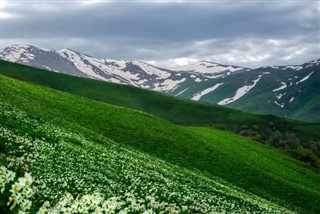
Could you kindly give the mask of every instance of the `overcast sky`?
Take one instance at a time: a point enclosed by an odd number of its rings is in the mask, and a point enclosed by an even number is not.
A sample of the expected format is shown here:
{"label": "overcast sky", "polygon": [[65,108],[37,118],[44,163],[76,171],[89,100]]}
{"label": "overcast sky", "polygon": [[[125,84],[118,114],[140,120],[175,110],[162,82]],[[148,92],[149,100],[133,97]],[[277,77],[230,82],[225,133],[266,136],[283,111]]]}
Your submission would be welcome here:
{"label": "overcast sky", "polygon": [[123,59],[133,59],[147,61],[156,65],[169,68],[200,60],[207,60],[227,64],[240,65],[248,67],[257,67],[267,65],[275,65],[298,64],[315,59],[320,58],[320,1],[236,1],[121,1],[94,1],[90,0],[80,1],[48,1],[0,0],[2,4],[2,13],[0,14],[2,22],[2,46],[4,47],[14,44],[29,44],[49,49],[57,49],[70,48],[100,58]]}

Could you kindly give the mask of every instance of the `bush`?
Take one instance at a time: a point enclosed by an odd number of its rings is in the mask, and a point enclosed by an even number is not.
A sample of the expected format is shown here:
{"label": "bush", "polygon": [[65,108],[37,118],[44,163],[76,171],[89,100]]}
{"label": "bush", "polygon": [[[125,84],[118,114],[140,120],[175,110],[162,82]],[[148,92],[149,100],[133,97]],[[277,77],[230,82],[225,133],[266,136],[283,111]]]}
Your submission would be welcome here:
{"label": "bush", "polygon": [[273,146],[278,148],[281,147],[286,147],[286,144],[284,140],[283,141],[283,136],[281,132],[277,130],[277,131],[272,132],[267,143]]}
{"label": "bush", "polygon": [[292,133],[286,133],[285,136],[285,144],[291,148],[292,149],[297,149],[297,147],[301,145],[300,140],[297,136],[296,138],[296,135]]}
{"label": "bush", "polygon": [[309,149],[303,148],[302,146],[298,146],[296,150],[295,151],[296,157],[301,160],[307,162],[312,162],[316,163],[318,160],[317,156]]}
{"label": "bush", "polygon": [[243,129],[245,130],[241,130],[239,133],[240,135],[249,137],[250,135],[251,137],[251,130]]}

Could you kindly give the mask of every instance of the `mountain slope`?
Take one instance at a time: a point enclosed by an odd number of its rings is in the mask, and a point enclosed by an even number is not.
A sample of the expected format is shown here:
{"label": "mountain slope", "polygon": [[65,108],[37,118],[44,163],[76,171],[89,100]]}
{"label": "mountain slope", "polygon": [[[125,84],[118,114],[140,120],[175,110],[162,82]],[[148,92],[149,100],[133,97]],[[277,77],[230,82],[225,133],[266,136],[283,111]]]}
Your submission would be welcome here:
{"label": "mountain slope", "polygon": [[[2,149],[2,157],[20,157],[25,154],[33,154],[24,159],[32,162],[24,162],[40,182],[35,184],[39,187],[39,198],[53,201],[54,193],[60,194],[64,190],[71,191],[74,195],[91,193],[95,190],[107,190],[107,195],[113,194],[120,195],[129,187],[132,180],[136,179],[133,192],[141,199],[147,194],[143,186],[149,191],[148,185],[152,185],[156,196],[174,193],[169,203],[183,204],[183,199],[188,193],[180,192],[179,188],[189,188],[191,198],[187,205],[196,203],[204,209],[200,212],[207,213],[206,207],[229,212],[287,212],[275,203],[297,212],[319,213],[320,194],[319,175],[303,167],[301,163],[274,149],[230,133],[207,128],[179,127],[151,115],[94,101],[0,76],[1,131]],[[166,190],[164,184],[170,184],[171,179],[182,178],[169,186],[173,189]],[[136,162],[135,168],[127,169],[126,165]],[[81,188],[68,187],[68,184],[79,184]],[[68,177],[67,186],[62,185],[65,181],[61,177]],[[251,194],[267,199],[272,202],[263,201]],[[114,168],[109,169],[105,163],[113,164]],[[215,199],[211,200],[208,195],[215,195]],[[44,188],[40,188],[43,183],[47,184]],[[157,160],[163,159],[169,163]],[[163,184],[160,180],[166,178]],[[166,200],[161,197],[156,200]],[[197,170],[196,175],[192,170]],[[219,185],[224,183],[225,187]],[[163,166],[167,171],[163,171]]]}
{"label": "mountain slope", "polygon": [[[320,114],[320,103],[318,98],[320,94],[320,88],[318,87],[320,83],[320,60],[315,62],[316,63],[311,62],[301,66],[299,70],[284,70],[284,68],[280,68],[276,70],[268,68],[256,70],[255,74],[258,75],[269,72],[269,74],[262,76],[261,80],[255,88],[242,99],[229,105],[230,107],[239,108],[253,112],[274,114],[298,119],[314,121],[320,121],[319,112]],[[304,113],[299,115],[299,111]]]}
{"label": "mountain slope", "polygon": [[280,66],[264,67],[255,69],[251,69],[237,66],[223,65],[216,63],[206,61],[202,61],[170,70],[156,67],[144,62],[131,60],[122,60],[98,59],[69,49],[65,49],[57,51],[53,50],[46,50],[27,45],[15,45],[1,50],[0,57],[2,59],[60,72],[73,75],[117,83],[126,84],[138,87],[167,93],[171,95],[195,100],[229,106],[238,109],[256,113],[269,114],[313,122],[320,122],[320,101],[319,103],[320,89],[318,86],[320,79],[320,59],[311,61],[300,65]]}
{"label": "mountain slope", "polygon": [[320,108],[319,96],[320,94],[320,88],[318,87],[320,80],[320,59],[303,64],[300,66],[290,66],[270,67],[254,69],[247,72],[236,73],[222,78],[209,80],[204,83],[200,83],[193,85],[183,83],[168,94],[176,95],[190,99],[230,106],[230,107],[256,113],[270,114],[308,121],[319,122]]}

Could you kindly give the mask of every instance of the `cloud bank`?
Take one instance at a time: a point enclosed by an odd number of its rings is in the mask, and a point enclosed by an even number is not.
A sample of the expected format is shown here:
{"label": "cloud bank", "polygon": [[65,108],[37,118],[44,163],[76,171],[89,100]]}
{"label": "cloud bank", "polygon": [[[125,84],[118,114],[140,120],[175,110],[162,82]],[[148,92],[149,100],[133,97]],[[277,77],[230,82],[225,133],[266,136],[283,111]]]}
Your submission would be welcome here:
{"label": "cloud bank", "polygon": [[53,2],[39,1],[13,1],[3,1],[2,24],[2,39],[3,47],[18,43],[30,44],[44,48],[55,49],[70,48],[99,58],[130,59],[148,61],[158,66],[173,67],[201,60],[207,60],[221,63],[239,65],[247,67],[257,67],[267,65],[299,64],[320,57],[320,3],[316,1],[297,2],[293,1],[278,2],[252,1],[191,1],[121,1],[57,1]]}

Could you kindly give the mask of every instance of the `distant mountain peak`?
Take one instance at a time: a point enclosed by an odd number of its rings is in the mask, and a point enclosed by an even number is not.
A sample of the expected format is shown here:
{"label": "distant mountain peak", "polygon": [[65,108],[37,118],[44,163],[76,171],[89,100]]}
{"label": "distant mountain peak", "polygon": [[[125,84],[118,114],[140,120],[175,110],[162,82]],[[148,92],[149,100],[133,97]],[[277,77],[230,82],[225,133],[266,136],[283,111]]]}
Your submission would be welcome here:
{"label": "distant mountain peak", "polygon": [[204,60],[205,61],[201,61],[190,64],[187,65],[174,68],[175,71],[184,71],[200,73],[210,75],[220,74],[221,75],[225,74],[229,75],[234,72],[239,71],[249,71],[250,69],[244,67],[228,65],[224,65],[217,63]]}

